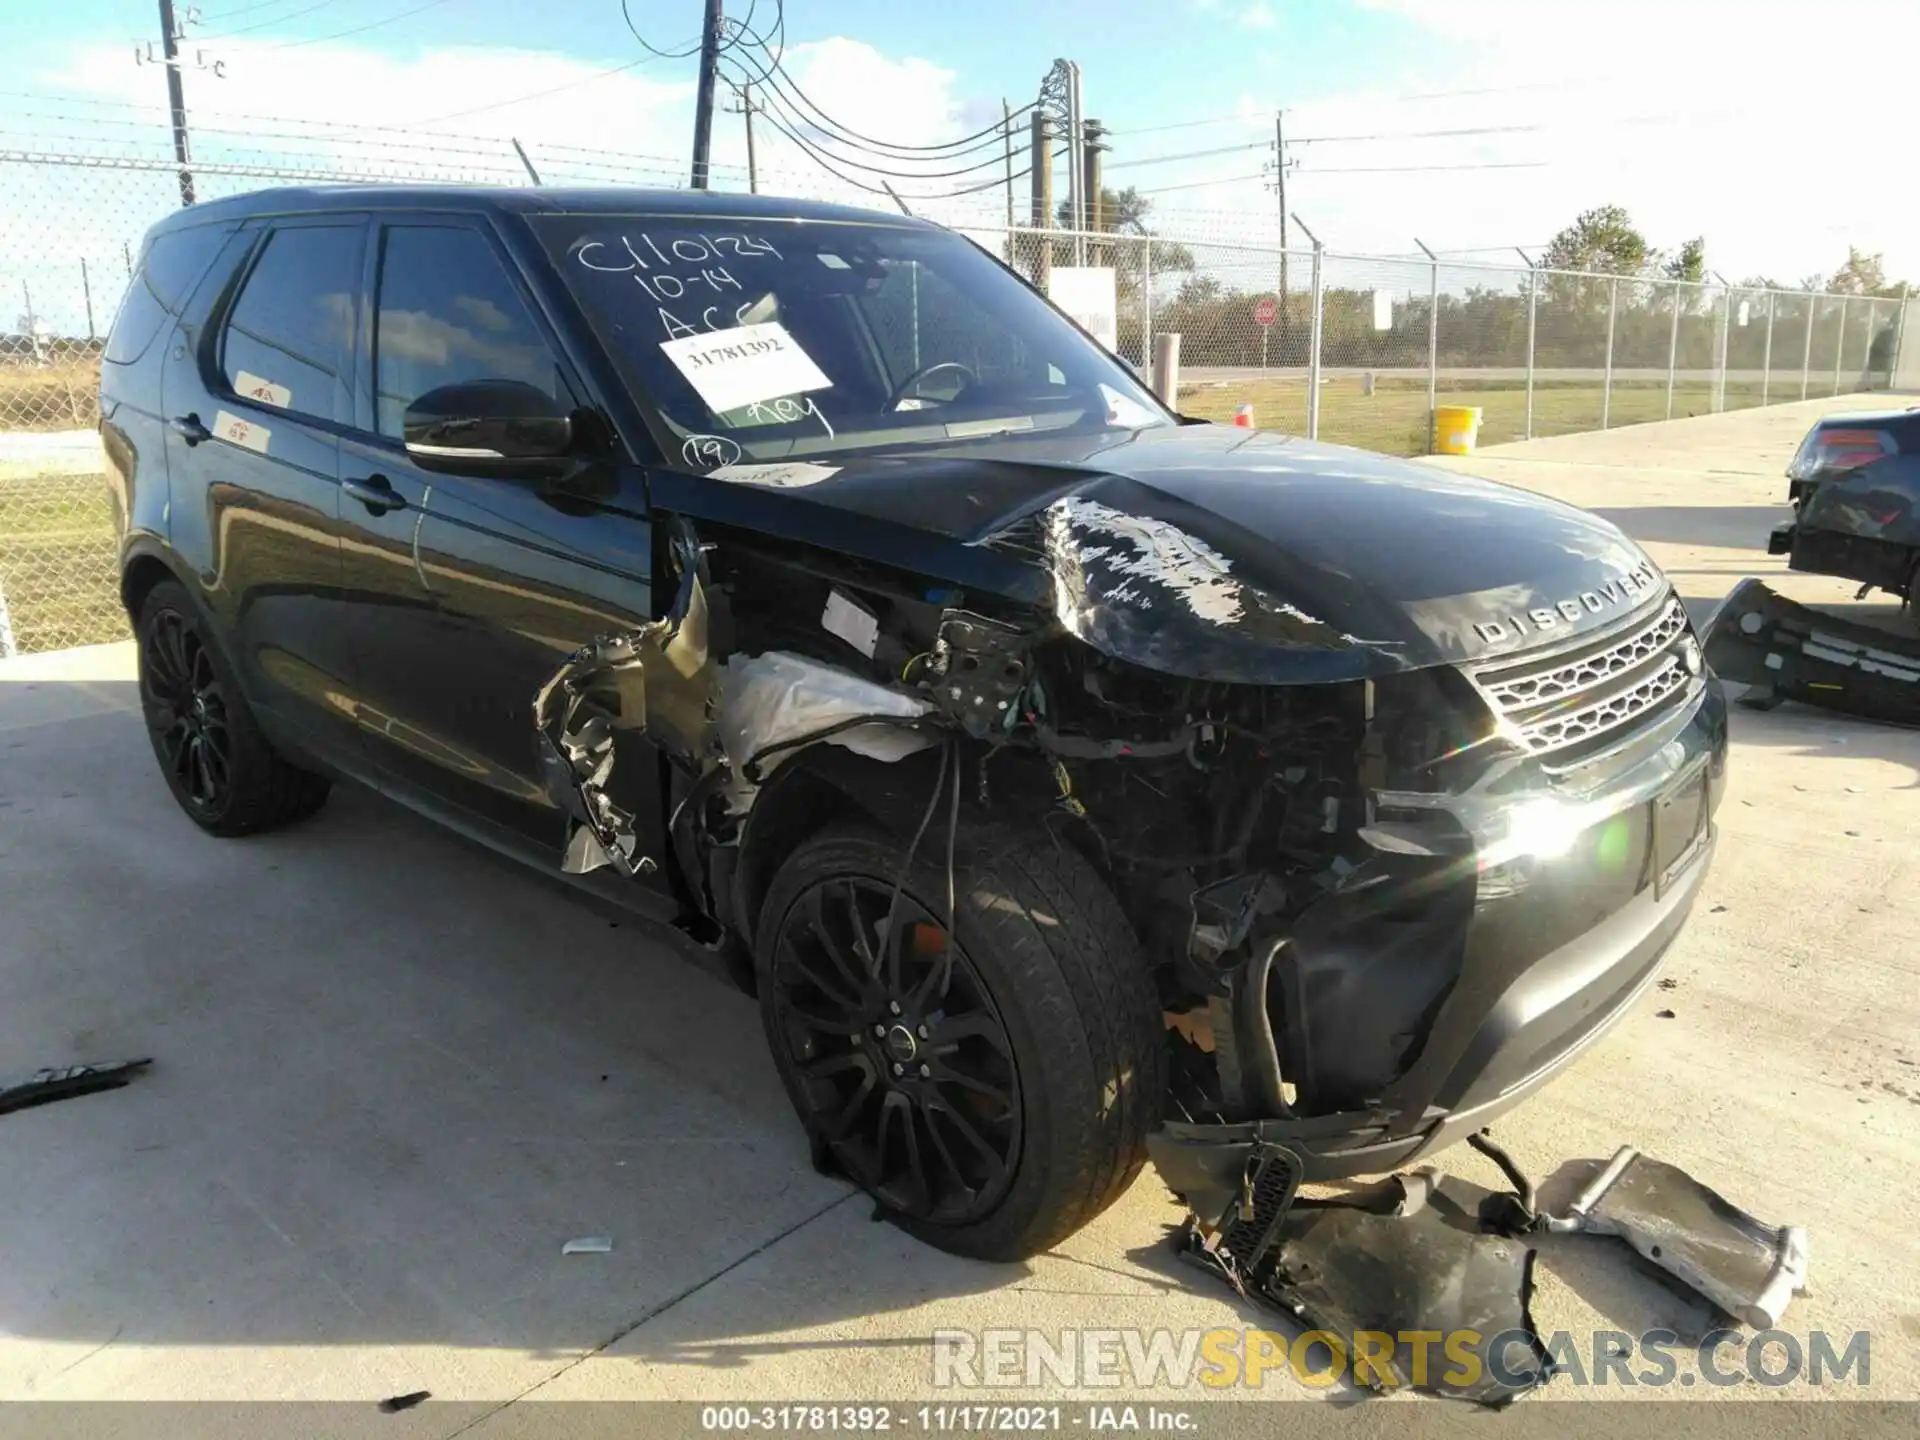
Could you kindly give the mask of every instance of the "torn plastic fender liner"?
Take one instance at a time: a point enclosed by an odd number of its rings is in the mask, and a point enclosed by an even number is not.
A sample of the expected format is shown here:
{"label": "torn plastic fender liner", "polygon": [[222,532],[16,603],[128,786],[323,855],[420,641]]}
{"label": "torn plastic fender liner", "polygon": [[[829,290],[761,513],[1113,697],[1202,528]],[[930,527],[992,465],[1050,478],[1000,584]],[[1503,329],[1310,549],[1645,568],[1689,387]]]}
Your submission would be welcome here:
{"label": "torn plastic fender liner", "polygon": [[[936,736],[885,722],[888,717],[910,722],[931,714],[934,707],[928,702],[844,670],[788,652],[773,651],[753,656],[732,655],[722,671],[718,725],[719,739],[730,766],[728,810],[736,814],[748,808],[758,787],[811,736],[875,760],[892,763],[936,743]],[[848,724],[872,716],[872,724]]]}
{"label": "torn plastic fender liner", "polygon": [[1351,1363],[1354,1382],[1384,1390],[1410,1388],[1489,1405],[1503,1405],[1545,1382],[1552,1370],[1530,1314],[1534,1249],[1499,1229],[1512,1199],[1428,1168],[1394,1177],[1342,1200],[1298,1200],[1299,1157],[1284,1146],[1256,1144],[1235,1201],[1212,1223],[1196,1213],[1183,1238],[1184,1256],[1227,1281],[1239,1294],[1329,1337],[1330,1362],[1336,1371]]}
{"label": "torn plastic fender liner", "polygon": [[635,814],[621,804],[617,772],[625,738],[644,737],[692,774],[704,774],[717,760],[716,719],[721,684],[710,654],[707,603],[696,550],[682,546],[680,585],[669,616],[630,632],[601,638],[573,653],[539,693],[533,705],[546,790],[568,818],[561,868],[567,873],[587,873],[611,862],[630,877],[655,870],[659,861],[641,852]]}
{"label": "torn plastic fender liner", "polygon": [[[1258,1296],[1345,1340],[1365,1333],[1385,1338],[1371,1358],[1353,1355],[1355,1379],[1379,1389],[1411,1388],[1488,1405],[1504,1405],[1546,1382],[1553,1372],[1530,1313],[1535,1251],[1521,1241],[1490,1232],[1489,1219],[1503,1212],[1505,1197],[1454,1176],[1425,1169],[1392,1177],[1350,1203],[1299,1202],[1280,1222],[1268,1273],[1260,1278]],[[1419,1332],[1443,1338],[1444,1346],[1416,1343]]]}
{"label": "torn plastic fender liner", "polygon": [[1819,707],[1892,723],[1920,725],[1920,640],[1827,615],[1783,598],[1757,579],[1744,579],[1724,600],[1706,627],[1704,646],[1707,662],[1720,677],[1757,687],[1739,702],[1750,708],[1770,708],[1786,697]]}

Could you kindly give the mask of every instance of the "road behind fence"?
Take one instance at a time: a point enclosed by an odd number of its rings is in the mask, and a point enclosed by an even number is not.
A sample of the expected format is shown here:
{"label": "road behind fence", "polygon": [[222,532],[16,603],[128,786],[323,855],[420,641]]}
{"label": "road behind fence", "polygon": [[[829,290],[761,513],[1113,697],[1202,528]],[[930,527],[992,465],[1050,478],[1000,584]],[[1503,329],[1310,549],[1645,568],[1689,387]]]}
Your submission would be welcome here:
{"label": "road behind fence", "polygon": [[[1060,266],[1112,270],[1117,353],[1146,374],[1156,334],[1181,335],[1180,410],[1227,423],[1245,406],[1256,425],[1407,456],[1431,449],[1435,405],[1479,407],[1482,445],[1887,387],[1900,353],[1909,305],[1901,300],[1716,285],[1232,243],[1200,233],[1140,235],[1012,228],[974,212],[940,215],[1045,290]],[[0,298],[17,297],[18,319],[0,338],[0,654],[123,638],[127,624],[117,602],[110,503],[95,444],[99,355],[146,229],[179,205],[177,170],[171,162],[106,153],[0,150]],[[497,148],[446,149],[430,162],[309,166],[233,163],[195,166],[201,200],[281,184],[522,181],[519,159]],[[662,185],[659,175],[606,173],[606,161],[540,161],[547,181]]]}

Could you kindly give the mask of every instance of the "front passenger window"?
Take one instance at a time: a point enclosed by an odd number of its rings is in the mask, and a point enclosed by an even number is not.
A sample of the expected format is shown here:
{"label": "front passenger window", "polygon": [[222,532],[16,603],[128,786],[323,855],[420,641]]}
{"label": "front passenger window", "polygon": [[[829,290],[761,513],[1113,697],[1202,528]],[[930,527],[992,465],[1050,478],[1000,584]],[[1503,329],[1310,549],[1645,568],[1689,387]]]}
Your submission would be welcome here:
{"label": "front passenger window", "polygon": [[553,355],[495,251],[482,233],[465,227],[393,226],[385,230],[374,337],[378,431],[386,437],[402,438],[404,411],[420,395],[449,384],[485,380],[519,380],[552,394],[566,409],[573,403],[561,381]]}

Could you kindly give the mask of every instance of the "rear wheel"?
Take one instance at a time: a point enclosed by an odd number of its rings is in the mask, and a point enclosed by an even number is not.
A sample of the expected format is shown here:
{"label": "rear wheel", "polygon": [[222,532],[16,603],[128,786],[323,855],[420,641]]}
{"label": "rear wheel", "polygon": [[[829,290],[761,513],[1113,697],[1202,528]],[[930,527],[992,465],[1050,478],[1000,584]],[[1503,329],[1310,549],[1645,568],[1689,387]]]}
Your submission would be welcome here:
{"label": "rear wheel", "polygon": [[803,843],[775,876],[762,911],[756,960],[763,1019],[782,1079],[813,1141],[899,1225],[939,1248],[979,1258],[1013,1260],[1044,1250],[1091,1219],[1128,1185],[1143,1162],[1145,1134],[1158,1120],[1164,1085],[1162,1022],[1153,985],[1118,903],[1081,856],[1003,827],[962,828],[956,856],[953,945],[948,945],[946,870],[922,860],[900,878],[901,844],[865,827],[834,826]]}
{"label": "rear wheel", "polygon": [[183,811],[200,827],[219,836],[239,836],[299,820],[319,809],[328,794],[329,780],[285,762],[266,741],[196,607],[180,584],[169,581],[156,585],[142,603],[137,626],[141,703],[152,745],[166,782]]}

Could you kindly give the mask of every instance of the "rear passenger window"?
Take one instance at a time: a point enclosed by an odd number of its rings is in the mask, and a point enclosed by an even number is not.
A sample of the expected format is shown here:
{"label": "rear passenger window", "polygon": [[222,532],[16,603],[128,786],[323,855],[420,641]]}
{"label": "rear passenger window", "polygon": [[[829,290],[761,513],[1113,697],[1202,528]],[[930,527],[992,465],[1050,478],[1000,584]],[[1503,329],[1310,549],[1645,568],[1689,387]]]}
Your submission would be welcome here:
{"label": "rear passenger window", "polygon": [[112,325],[103,358],[112,363],[129,365],[139,359],[167,321],[178,317],[203,274],[233,227],[229,225],[205,225],[166,232],[153,238],[144,249],[139,266]]}
{"label": "rear passenger window", "polygon": [[482,233],[465,227],[393,226],[385,231],[374,336],[378,433],[400,439],[405,409],[418,397],[447,384],[485,380],[517,380],[533,385],[570,407],[573,401],[560,378],[554,356],[496,252]]}
{"label": "rear passenger window", "polygon": [[362,226],[298,226],[274,231],[231,311],[222,343],[222,370],[234,393],[257,402],[327,420],[350,419],[349,397],[344,378],[352,346],[355,300],[359,287]]}

